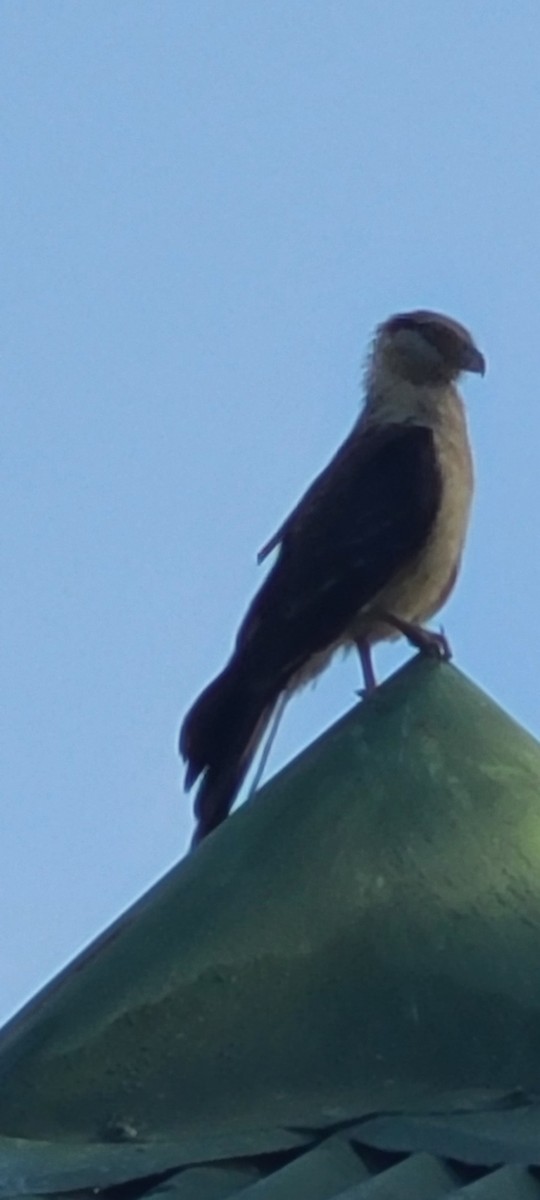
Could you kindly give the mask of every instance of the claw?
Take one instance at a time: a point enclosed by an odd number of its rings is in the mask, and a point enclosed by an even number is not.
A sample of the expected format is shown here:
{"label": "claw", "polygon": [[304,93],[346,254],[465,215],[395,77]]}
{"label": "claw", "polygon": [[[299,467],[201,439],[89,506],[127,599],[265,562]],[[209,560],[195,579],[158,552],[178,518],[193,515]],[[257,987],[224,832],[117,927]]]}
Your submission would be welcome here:
{"label": "claw", "polygon": [[421,629],[419,628],[415,633],[414,639],[409,638],[412,644],[416,646],[421,653],[447,661],[451,659],[452,655],[451,647],[443,631],[437,632]]}
{"label": "claw", "polygon": [[422,626],[401,619],[392,614],[385,613],[384,618],[389,624],[400,631],[412,645],[425,655],[438,658],[443,661],[447,661],[452,657],[452,653],[449,642],[442,628],[437,632],[426,629]]}

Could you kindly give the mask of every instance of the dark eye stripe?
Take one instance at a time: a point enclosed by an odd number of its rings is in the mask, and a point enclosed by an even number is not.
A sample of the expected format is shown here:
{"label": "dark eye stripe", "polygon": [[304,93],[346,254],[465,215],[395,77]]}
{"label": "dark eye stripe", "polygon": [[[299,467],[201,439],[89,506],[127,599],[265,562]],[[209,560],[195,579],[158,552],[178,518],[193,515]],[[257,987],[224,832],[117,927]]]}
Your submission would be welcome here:
{"label": "dark eye stripe", "polygon": [[390,333],[396,333],[402,330],[415,330],[428,342],[436,348],[443,357],[453,359],[463,345],[474,346],[473,340],[467,330],[457,322],[451,319],[435,313],[419,311],[413,313],[399,314],[389,320],[386,327]]}

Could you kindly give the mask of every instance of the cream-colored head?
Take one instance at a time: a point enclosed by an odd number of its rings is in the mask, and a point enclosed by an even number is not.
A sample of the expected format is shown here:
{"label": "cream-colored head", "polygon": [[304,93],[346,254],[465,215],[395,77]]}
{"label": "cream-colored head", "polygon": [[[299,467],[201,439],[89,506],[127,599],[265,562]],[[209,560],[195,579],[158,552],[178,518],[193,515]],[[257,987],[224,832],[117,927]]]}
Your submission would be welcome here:
{"label": "cream-colored head", "polygon": [[469,332],[458,322],[444,315],[426,310],[419,310],[393,316],[379,326],[376,332],[368,365],[368,380],[373,383],[378,375],[400,379],[416,386],[443,386],[454,383],[462,372],[485,373],[485,359],[476,346]]}

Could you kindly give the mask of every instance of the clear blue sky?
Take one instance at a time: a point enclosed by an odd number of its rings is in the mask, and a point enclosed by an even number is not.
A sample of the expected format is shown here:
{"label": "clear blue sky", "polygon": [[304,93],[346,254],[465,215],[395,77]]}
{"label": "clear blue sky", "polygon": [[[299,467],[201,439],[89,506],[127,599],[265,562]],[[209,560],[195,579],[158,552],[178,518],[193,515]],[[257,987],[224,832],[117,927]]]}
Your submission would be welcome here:
{"label": "clear blue sky", "polygon": [[[1,911],[0,1014],[5,1017],[184,852],[191,823],[175,748],[179,719],[196,692],[225,661],[239,618],[261,575],[254,555],[348,430],[358,410],[362,360],[373,326],[392,311],[416,306],[441,308],[469,324],[489,361],[488,376],[466,384],[479,479],[473,525],[459,587],[443,616],[459,665],[534,732],[539,729],[537,619],[540,602],[539,508],[540,370],[540,12],[537,1],[438,4],[431,0],[78,0],[5,0],[0,12],[2,144],[2,593],[3,655],[0,850]],[[271,761],[272,771],[351,705],[359,674],[353,661],[335,665],[316,689],[290,706]],[[379,651],[377,666],[386,675],[408,655],[404,646]]]}

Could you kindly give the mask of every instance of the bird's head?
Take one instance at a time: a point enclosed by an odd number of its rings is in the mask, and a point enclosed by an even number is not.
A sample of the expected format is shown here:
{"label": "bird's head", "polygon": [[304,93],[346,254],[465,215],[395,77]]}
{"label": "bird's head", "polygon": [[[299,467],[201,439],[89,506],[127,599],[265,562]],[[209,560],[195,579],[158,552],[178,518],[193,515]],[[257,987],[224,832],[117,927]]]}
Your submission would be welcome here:
{"label": "bird's head", "polygon": [[450,384],[463,372],[485,373],[485,359],[476,346],[469,332],[458,322],[444,315],[429,311],[419,310],[392,316],[377,329],[373,347],[373,363],[375,367],[416,385]]}

